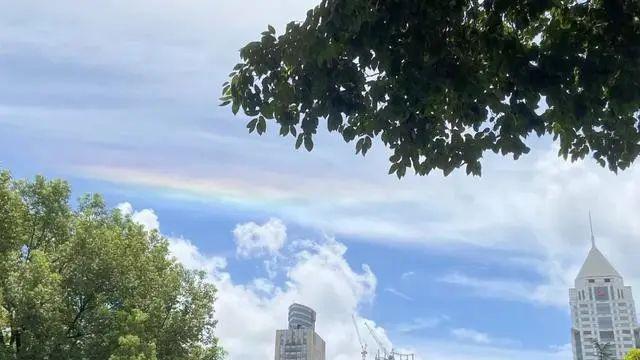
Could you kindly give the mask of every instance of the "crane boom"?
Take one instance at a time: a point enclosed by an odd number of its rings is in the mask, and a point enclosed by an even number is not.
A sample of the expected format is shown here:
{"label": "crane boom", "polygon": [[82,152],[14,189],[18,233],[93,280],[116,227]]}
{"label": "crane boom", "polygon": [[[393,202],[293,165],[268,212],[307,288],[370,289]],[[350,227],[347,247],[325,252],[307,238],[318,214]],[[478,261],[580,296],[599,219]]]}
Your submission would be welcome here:
{"label": "crane boom", "polygon": [[362,360],[366,360],[367,351],[367,347],[365,343],[362,340],[358,327],[356,320],[355,315],[352,315],[352,317],[353,323],[355,328],[359,343],[360,343],[361,349]]}
{"label": "crane boom", "polygon": [[379,347],[383,352],[385,356],[386,357],[389,353],[385,346],[375,333],[373,329],[365,322],[365,325],[369,331],[372,337]]}
{"label": "crane boom", "polygon": [[355,315],[352,315],[352,318],[353,322],[359,342],[362,348],[364,345],[358,328],[356,320]]}

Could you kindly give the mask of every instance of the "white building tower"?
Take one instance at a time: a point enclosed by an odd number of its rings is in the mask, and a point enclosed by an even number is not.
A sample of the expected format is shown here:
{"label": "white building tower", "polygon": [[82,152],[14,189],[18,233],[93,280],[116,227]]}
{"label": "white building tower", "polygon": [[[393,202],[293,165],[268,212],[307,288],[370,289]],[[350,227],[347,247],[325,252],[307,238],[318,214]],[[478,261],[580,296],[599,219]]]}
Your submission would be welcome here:
{"label": "white building tower", "polygon": [[316,314],[314,310],[306,306],[294,303],[289,308],[288,320],[289,324],[288,329],[276,331],[275,360],[325,360],[325,342],[315,331],[315,326]]}
{"label": "white building tower", "polygon": [[591,234],[592,246],[582,267],[575,280],[575,287],[569,290],[572,322],[572,343],[574,360],[599,360],[598,351],[595,346],[596,342],[607,347],[610,359],[621,360],[630,349],[640,346],[640,338],[631,286],[625,286],[622,277],[596,247],[592,229]]}

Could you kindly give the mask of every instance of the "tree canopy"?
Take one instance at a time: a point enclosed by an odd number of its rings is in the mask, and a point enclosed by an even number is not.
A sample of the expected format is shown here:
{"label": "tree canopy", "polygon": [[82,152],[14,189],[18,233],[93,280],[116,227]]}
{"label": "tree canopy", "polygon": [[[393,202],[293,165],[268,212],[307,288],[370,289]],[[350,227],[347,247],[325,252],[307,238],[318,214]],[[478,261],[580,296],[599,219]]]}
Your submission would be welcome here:
{"label": "tree canopy", "polygon": [[68,184],[59,180],[49,181],[39,176],[32,182],[13,180],[9,173],[0,171],[0,359],[156,360],[216,360],[222,358],[222,353],[212,332],[216,324],[212,316],[216,289],[206,282],[203,273],[187,270],[169,256],[167,240],[156,231],[148,231],[118,210],[110,210],[99,195],[88,195],[81,198],[76,209],[69,204],[70,189]]}
{"label": "tree canopy", "polygon": [[637,349],[632,349],[625,355],[624,360],[640,360],[640,349],[635,348]]}
{"label": "tree canopy", "polygon": [[518,158],[529,151],[528,136],[550,134],[560,145],[559,155],[573,161],[590,155],[601,165],[615,171],[628,168],[640,152],[640,2],[636,0],[325,0],[308,12],[304,22],[290,22],[279,36],[271,25],[258,41],[251,42],[240,50],[241,60],[223,86],[222,105],[230,105],[234,114],[241,110],[252,118],[247,125],[250,132],[265,133],[268,120],[278,124],[282,136],[295,136],[295,147],[311,148],[321,120],[330,132],[338,132],[347,142],[354,141],[356,152],[364,155],[378,137],[391,151],[389,172],[402,177],[408,168],[423,176],[438,168],[446,174],[463,166],[468,174],[480,175],[482,154],[489,151]]}

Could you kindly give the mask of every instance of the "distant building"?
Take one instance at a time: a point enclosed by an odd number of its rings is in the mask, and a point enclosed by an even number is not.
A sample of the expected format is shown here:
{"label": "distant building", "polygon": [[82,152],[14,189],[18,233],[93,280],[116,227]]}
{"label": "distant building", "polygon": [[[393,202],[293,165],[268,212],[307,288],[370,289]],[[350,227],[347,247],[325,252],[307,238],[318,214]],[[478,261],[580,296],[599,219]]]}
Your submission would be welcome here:
{"label": "distant building", "polygon": [[315,331],[315,326],[316,314],[314,310],[306,306],[294,303],[289,308],[288,320],[290,328],[276,331],[275,360],[325,360],[325,342]]}
{"label": "distant building", "polygon": [[569,290],[572,322],[572,344],[574,360],[598,360],[598,355],[595,345],[597,341],[600,345],[609,344],[611,359],[621,360],[630,349],[640,346],[640,337],[631,286],[625,286],[622,277],[598,249],[592,236],[592,246],[582,267],[575,280],[575,287]]}

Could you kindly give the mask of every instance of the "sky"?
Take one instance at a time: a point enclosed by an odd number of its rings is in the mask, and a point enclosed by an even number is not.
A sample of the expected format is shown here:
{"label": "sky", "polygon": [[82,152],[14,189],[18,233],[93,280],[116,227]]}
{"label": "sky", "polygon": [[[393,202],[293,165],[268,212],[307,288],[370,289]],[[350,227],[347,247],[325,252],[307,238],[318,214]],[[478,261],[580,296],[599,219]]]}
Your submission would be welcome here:
{"label": "sky", "polygon": [[518,161],[490,154],[484,156],[482,177],[468,177],[461,170],[445,178],[438,173],[423,177],[409,175],[401,180],[387,174],[388,151],[378,142],[366,157],[355,156],[354,144],[344,144],[340,138],[320,130],[313,152],[295,150],[293,138],[281,138],[271,125],[264,136],[246,133],[246,118],[218,105],[222,84],[239,58],[238,50],[272,24],[280,33],[288,21],[301,20],[315,1],[305,0],[198,0],[16,1],[0,0],[0,163],[17,178],[31,178],[37,174],[69,180],[77,197],[86,192],[102,193],[110,206],[118,207],[149,228],[157,228],[170,239],[172,254],[190,268],[205,270],[219,291],[216,304],[217,334],[232,360],[272,359],[276,329],[286,328],[287,308],[293,301],[307,304],[317,311],[317,330],[327,343],[328,360],[344,360],[361,358],[352,316],[370,350],[378,348],[366,327],[370,327],[387,347],[417,354],[420,360],[570,359],[568,291],[589,248],[588,210],[592,211],[597,244],[631,285],[640,288],[640,268],[636,266],[640,233],[640,171],[636,165],[616,175],[588,160],[571,163],[558,158],[556,145],[548,138],[529,138],[533,151]]}

